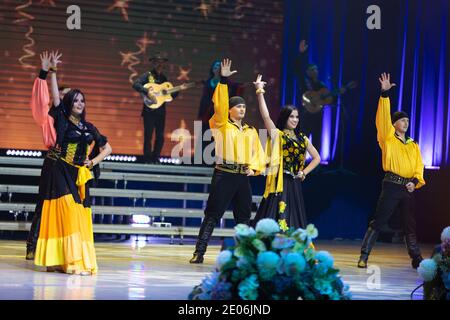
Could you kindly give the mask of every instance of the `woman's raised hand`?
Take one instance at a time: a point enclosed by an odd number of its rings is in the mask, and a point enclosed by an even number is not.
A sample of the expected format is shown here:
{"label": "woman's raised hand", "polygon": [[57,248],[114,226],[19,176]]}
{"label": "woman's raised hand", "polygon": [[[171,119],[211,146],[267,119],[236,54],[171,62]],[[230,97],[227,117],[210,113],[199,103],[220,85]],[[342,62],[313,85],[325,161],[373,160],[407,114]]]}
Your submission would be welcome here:
{"label": "woman's raised hand", "polygon": [[62,55],[62,53],[59,53],[59,51],[54,52],[53,50],[51,54],[50,53],[51,61],[51,67],[55,69],[56,69],[58,64],[62,62],[61,61],[60,59]]}
{"label": "woman's raised hand", "polygon": [[229,59],[224,59],[221,63],[221,75],[224,77],[229,77],[237,72],[236,70],[232,71],[231,70],[231,65],[232,61]]}
{"label": "woman's raised hand", "polygon": [[258,90],[259,89],[264,89],[264,88],[267,83],[263,81],[262,80],[262,76],[260,73],[257,77],[256,81],[252,83],[254,84],[256,89]]}

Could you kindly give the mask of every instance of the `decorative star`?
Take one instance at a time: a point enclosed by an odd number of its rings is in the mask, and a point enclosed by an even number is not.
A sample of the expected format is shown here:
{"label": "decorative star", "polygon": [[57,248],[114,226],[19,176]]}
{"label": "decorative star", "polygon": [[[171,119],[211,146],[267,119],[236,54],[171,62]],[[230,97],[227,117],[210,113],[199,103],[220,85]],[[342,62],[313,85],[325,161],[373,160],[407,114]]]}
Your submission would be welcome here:
{"label": "decorative star", "polygon": [[115,9],[120,9],[120,10],[125,21],[129,22],[128,15],[128,11],[127,13],[128,6],[128,2],[132,0],[114,0],[114,4],[110,6],[107,10],[109,12]]}
{"label": "decorative star", "polygon": [[132,63],[136,61],[138,59],[135,57],[133,52],[125,52],[127,53],[120,52],[121,57],[122,55],[122,59],[121,66],[122,66],[127,63]]}
{"label": "decorative star", "polygon": [[138,39],[136,43],[139,48],[140,48],[143,53],[145,53],[148,45],[153,44],[155,44],[155,41],[148,38],[147,33],[148,32],[144,32],[144,36],[143,34],[142,38]]}
{"label": "decorative star", "polygon": [[193,9],[195,10],[199,10],[202,13],[204,18],[207,19],[208,19],[208,13],[209,13],[211,9],[210,8],[211,6],[207,4],[202,0],[201,1],[201,5]]}
{"label": "decorative star", "polygon": [[54,1],[52,0],[42,0],[38,3],[41,4],[46,3],[48,2],[50,6],[55,7],[56,5]]}
{"label": "decorative star", "polygon": [[188,75],[191,71],[191,69],[184,69],[181,67],[179,67],[179,77],[178,75],[177,80],[182,81],[182,80],[186,81],[190,80],[189,76]]}

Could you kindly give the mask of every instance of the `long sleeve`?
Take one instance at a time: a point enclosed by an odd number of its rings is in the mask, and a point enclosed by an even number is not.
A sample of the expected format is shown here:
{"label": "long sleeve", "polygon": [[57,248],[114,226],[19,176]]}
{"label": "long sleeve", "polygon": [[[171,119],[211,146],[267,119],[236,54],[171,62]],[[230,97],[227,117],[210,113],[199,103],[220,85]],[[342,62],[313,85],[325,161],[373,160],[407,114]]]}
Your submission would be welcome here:
{"label": "long sleeve", "polygon": [[228,87],[226,83],[226,79],[223,78],[216,88],[214,92],[212,100],[214,105],[214,113],[210,120],[209,119],[210,128],[219,128],[223,126],[227,123],[228,119],[229,105],[229,100]]}
{"label": "long sleeve", "polygon": [[376,116],[377,139],[379,143],[383,143],[390,139],[394,137],[395,130],[392,124],[391,119],[390,100],[387,92],[383,92],[383,93],[379,100]]}
{"label": "long sleeve", "polygon": [[305,80],[306,68],[306,53],[300,53],[296,58],[295,62],[294,71],[298,81],[298,89],[299,89],[301,94],[302,94],[306,91],[307,91]]}
{"label": "long sleeve", "polygon": [[426,184],[423,176],[424,170],[424,165],[421,154],[418,144],[416,144],[417,151],[416,152],[416,166],[414,176],[416,187],[416,189],[420,188]]}
{"label": "long sleeve", "polygon": [[32,94],[30,104],[34,121],[41,127],[41,131],[44,145],[48,148],[52,147],[56,141],[56,131],[54,127],[54,120],[49,114],[49,107],[50,99],[48,87],[46,80],[47,71],[41,70],[39,77],[35,79],[32,91]]}
{"label": "long sleeve", "polygon": [[45,79],[47,72],[42,70],[38,78],[35,79],[32,91],[31,102],[30,100],[30,105],[32,112],[33,118],[38,125],[40,126],[45,123],[48,113],[50,100],[49,91],[47,83]]}
{"label": "long sleeve", "polygon": [[256,129],[253,129],[254,131],[253,145],[252,148],[253,149],[252,158],[250,163],[249,168],[255,171],[255,175],[258,175],[264,172],[266,167],[266,159],[264,150],[262,146],[258,135]]}
{"label": "long sleeve", "polygon": [[143,74],[132,84],[133,89],[140,93],[147,95],[148,91],[144,86],[148,81],[148,72],[147,72]]}

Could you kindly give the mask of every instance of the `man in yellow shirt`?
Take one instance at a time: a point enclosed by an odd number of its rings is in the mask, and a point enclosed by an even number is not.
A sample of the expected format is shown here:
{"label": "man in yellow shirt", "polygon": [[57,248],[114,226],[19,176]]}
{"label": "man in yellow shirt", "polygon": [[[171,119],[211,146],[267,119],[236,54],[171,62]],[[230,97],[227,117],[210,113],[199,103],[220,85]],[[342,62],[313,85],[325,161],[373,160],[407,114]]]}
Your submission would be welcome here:
{"label": "man in yellow shirt", "polygon": [[205,211],[205,217],[201,225],[195,251],[189,263],[202,263],[209,240],[216,225],[222,217],[229,204],[233,203],[233,213],[236,224],[249,224],[251,216],[252,194],[249,180],[249,176],[260,174],[265,168],[264,153],[256,129],[243,123],[246,110],[245,100],[241,97],[236,96],[229,99],[227,82],[227,78],[238,71],[231,71],[231,60],[225,59],[221,64],[221,79],[215,90],[212,100],[214,104],[214,113],[209,122],[215,142],[216,158],[216,164],[211,183],[210,191]]}
{"label": "man in yellow shirt", "polygon": [[361,249],[361,254],[358,264],[358,268],[366,268],[369,255],[381,229],[388,221],[395,209],[399,209],[402,215],[405,240],[409,256],[412,260],[412,266],[415,270],[423,259],[417,243],[416,230],[416,224],[413,207],[413,192],[425,184],[423,176],[424,166],[418,144],[405,134],[409,127],[409,117],[405,112],[399,111],[395,112],[391,118],[390,107],[389,90],[396,85],[390,82],[390,75],[383,73],[380,79],[382,91],[378,106],[376,117],[377,139],[382,152],[382,159],[383,169],[386,173],[383,182],[382,189],[374,216],[364,237]]}

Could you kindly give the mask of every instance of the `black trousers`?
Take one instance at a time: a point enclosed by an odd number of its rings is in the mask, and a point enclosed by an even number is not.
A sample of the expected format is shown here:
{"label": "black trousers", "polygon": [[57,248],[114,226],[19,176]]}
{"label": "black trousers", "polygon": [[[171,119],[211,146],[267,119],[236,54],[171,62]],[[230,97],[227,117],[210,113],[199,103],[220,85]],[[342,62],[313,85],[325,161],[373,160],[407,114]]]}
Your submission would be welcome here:
{"label": "black trousers", "polygon": [[[144,144],[143,148],[144,156],[144,160],[147,162],[156,162],[160,155],[164,142],[164,133],[165,125],[166,109],[164,105],[154,111],[146,107],[142,113],[144,121]],[[152,150],[152,145],[153,131],[155,131],[155,144]]]}
{"label": "black trousers", "polygon": [[393,213],[397,210],[401,214],[403,230],[405,235],[416,234],[416,222],[414,208],[414,198],[413,193],[409,193],[404,185],[395,184],[391,182],[383,181],[382,190],[377,205],[375,213],[369,225],[372,229],[379,232],[388,222]]}
{"label": "black trousers", "polygon": [[210,191],[205,212],[205,218],[213,218],[217,222],[222,218],[230,203],[233,205],[233,215],[236,224],[244,223],[248,225],[251,217],[252,193],[249,179],[246,175],[242,174],[229,173],[215,169],[213,175],[211,183]]}

